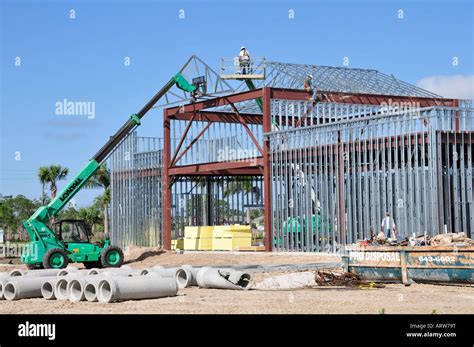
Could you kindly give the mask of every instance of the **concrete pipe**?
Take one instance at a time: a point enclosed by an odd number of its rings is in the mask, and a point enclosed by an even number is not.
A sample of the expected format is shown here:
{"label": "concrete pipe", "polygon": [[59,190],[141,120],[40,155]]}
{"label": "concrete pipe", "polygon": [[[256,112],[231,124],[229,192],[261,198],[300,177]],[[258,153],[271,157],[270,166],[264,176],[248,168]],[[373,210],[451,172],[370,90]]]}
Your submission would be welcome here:
{"label": "concrete pipe", "polygon": [[147,275],[149,272],[157,270],[161,270],[165,268],[164,267],[160,265],[155,265],[157,266],[154,266],[150,268],[141,270],[141,275]]}
{"label": "concrete pipe", "polygon": [[[84,287],[84,299],[90,302],[94,302],[98,301],[97,295],[98,291],[98,286],[100,282],[104,279],[111,278],[109,277],[115,275],[112,273],[107,274],[107,272],[103,272],[105,273],[102,273],[97,276],[95,275],[86,277],[86,283]],[[125,274],[125,276],[121,274],[115,274],[119,276],[127,277]]]}
{"label": "concrete pipe", "polygon": [[56,282],[57,282],[58,278],[56,276],[56,278],[43,282],[43,283],[41,287],[41,291],[43,298],[44,298],[48,300],[52,300],[56,299],[54,291],[54,287]]}
{"label": "concrete pipe", "polygon": [[0,300],[2,300],[4,299],[3,294],[3,287],[6,283],[12,279],[9,273],[5,272],[4,273],[0,273]]}
{"label": "concrete pipe", "polygon": [[96,275],[105,272],[113,272],[132,271],[136,271],[131,267],[127,265],[124,265],[119,268],[111,268],[113,267],[106,268],[94,268],[87,271],[87,274],[90,275]]}
{"label": "concrete pipe", "polygon": [[152,276],[128,277],[122,277],[116,276],[104,279],[99,283],[97,296],[99,302],[104,303],[125,300],[149,299],[173,296],[177,295],[178,287],[174,278],[162,278],[161,276],[151,275]]}
{"label": "concrete pipe", "polygon": [[60,270],[61,269],[43,269],[31,270],[15,269],[10,272],[10,276],[14,277],[19,276],[37,277],[48,276],[56,276]]}
{"label": "concrete pipe", "polygon": [[105,279],[107,279],[107,277],[101,275],[99,276],[89,276],[85,278],[87,278],[87,282],[84,287],[84,296],[86,300],[90,302],[94,302],[98,301],[97,295],[98,291],[98,287],[100,282]]}
{"label": "concrete pipe", "polygon": [[72,275],[60,276],[59,276],[54,286],[54,294],[57,300],[68,300],[69,298],[69,294],[67,289],[68,287],[68,283],[73,280],[75,279],[82,278],[86,276],[85,274],[76,273]]}
{"label": "concrete pipe", "polygon": [[198,271],[203,267],[195,267],[188,265],[184,265],[180,267],[182,268],[190,273],[190,281],[189,286],[196,286],[198,285],[197,280],[197,275]]}
{"label": "concrete pipe", "polygon": [[3,288],[6,283],[10,280],[10,277],[6,278],[0,278],[0,300],[3,300],[4,299],[3,292]]}
{"label": "concrete pipe", "polygon": [[92,268],[92,269],[87,270],[87,275],[92,276],[90,275],[95,275],[99,274],[100,270],[101,269],[96,268]]}
{"label": "concrete pipe", "polygon": [[73,267],[68,267],[63,269],[62,269],[58,272],[57,276],[64,276],[73,274],[78,273],[81,271],[77,268]]}
{"label": "concrete pipe", "polygon": [[[187,270],[180,268],[150,268],[146,274],[149,275],[153,274],[157,274],[164,278],[174,278],[179,288],[181,289],[189,286],[190,281],[191,277],[191,273]],[[144,272],[142,269],[142,276]]]}
{"label": "concrete pipe", "polygon": [[15,300],[27,298],[35,298],[42,297],[41,287],[44,282],[56,278],[49,276],[50,277],[37,276],[31,277],[27,276],[23,276],[18,278],[12,279],[4,285],[3,290],[3,294],[5,299],[10,300]]}
{"label": "concrete pipe", "polygon": [[87,283],[87,277],[83,276],[85,277],[78,277],[70,280],[67,285],[66,290],[68,294],[68,298],[70,302],[75,302],[84,301],[85,299],[85,287]]}
{"label": "concrete pipe", "polygon": [[249,273],[238,271],[231,269],[219,269],[207,267],[203,267],[198,271],[196,280],[200,288],[206,288],[232,289],[241,290],[246,290],[250,289],[251,282],[251,277]]}
{"label": "concrete pipe", "polygon": [[116,276],[129,277],[140,276],[142,271],[143,270],[125,270],[121,271],[106,271],[100,272],[100,275],[105,276]]}
{"label": "concrete pipe", "polygon": [[12,270],[9,274],[9,276],[14,277],[21,276],[25,276],[28,272],[28,270],[19,269],[16,269]]}

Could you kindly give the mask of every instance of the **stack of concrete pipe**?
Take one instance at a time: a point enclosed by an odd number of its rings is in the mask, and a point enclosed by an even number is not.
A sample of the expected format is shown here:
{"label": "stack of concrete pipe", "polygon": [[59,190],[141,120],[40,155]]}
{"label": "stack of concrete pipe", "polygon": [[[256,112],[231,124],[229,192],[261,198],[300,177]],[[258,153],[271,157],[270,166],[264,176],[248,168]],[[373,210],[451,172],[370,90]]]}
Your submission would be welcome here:
{"label": "stack of concrete pipe", "polygon": [[82,270],[72,267],[64,269],[25,270],[19,269],[14,270],[9,273],[0,273],[0,299],[5,299],[9,301],[30,298],[44,298],[48,300],[68,300],[72,302],[86,301],[106,303],[117,301],[159,298],[163,297],[176,296],[179,289],[197,285],[201,288],[214,288],[246,290],[250,288],[250,274],[230,269],[219,269],[208,267],[197,268],[186,265],[178,268],[165,268],[158,266],[143,270],[137,270],[129,267]]}

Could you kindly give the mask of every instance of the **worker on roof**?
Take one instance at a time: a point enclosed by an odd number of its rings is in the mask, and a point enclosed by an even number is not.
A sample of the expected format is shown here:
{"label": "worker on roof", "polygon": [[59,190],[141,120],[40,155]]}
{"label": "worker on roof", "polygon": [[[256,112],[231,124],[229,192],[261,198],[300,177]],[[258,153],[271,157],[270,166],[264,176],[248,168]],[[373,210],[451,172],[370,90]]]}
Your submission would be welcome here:
{"label": "worker on roof", "polygon": [[249,51],[243,46],[242,46],[240,50],[239,57],[239,62],[240,70],[242,74],[246,74],[251,73],[250,69],[251,63],[251,59]]}
{"label": "worker on roof", "polygon": [[312,83],[313,81],[313,76],[310,74],[309,73],[304,81],[304,89],[307,91],[312,93],[313,89]]}
{"label": "worker on roof", "polygon": [[392,238],[396,240],[397,238],[397,230],[394,219],[391,216],[389,212],[387,212],[385,217],[383,219],[381,225],[381,230],[389,240],[390,239]]}
{"label": "worker on roof", "polygon": [[313,87],[313,75],[309,73],[304,81],[304,88],[307,92],[311,94],[310,101],[314,102],[317,101],[317,92]]}

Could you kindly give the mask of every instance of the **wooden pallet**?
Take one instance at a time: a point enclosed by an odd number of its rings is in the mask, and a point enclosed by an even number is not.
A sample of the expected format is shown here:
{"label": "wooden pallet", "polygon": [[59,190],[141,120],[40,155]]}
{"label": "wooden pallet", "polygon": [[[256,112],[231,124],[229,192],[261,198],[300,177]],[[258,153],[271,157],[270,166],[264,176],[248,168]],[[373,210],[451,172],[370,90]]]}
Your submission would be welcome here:
{"label": "wooden pallet", "polygon": [[260,252],[265,251],[265,246],[250,246],[246,247],[237,247],[239,248],[234,250],[241,251],[249,251]]}

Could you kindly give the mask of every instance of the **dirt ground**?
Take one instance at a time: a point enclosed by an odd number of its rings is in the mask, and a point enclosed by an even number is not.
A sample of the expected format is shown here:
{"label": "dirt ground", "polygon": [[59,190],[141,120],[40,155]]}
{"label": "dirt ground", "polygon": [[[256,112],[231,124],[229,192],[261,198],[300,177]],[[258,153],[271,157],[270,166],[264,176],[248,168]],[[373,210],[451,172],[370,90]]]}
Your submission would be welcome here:
{"label": "dirt ground", "polygon": [[[241,291],[210,289],[201,289],[193,287],[180,290],[176,297],[136,301],[128,301],[110,304],[92,303],[88,302],[72,303],[65,301],[47,301],[43,299],[29,299],[11,302],[0,300],[0,313],[31,313],[35,314],[50,313],[91,313],[120,314],[124,313],[191,314],[237,313],[250,314],[268,313],[287,314],[299,313],[304,314],[313,313],[326,314],[359,313],[378,314],[383,312],[387,314],[396,313],[422,313],[429,314],[435,312],[441,314],[453,313],[474,314],[474,287],[413,284],[407,287],[400,284],[389,284],[383,289],[365,289],[338,287],[320,287],[307,289],[272,291],[255,290]],[[214,253],[206,252],[181,254],[174,252],[165,252],[155,249],[130,249],[126,256],[126,263],[135,268],[146,268],[154,265],[173,266],[186,264],[198,266],[209,265],[296,264],[323,263],[332,263],[340,261],[338,257],[331,255],[310,254],[240,253]],[[281,274],[283,272],[252,273],[253,283],[257,283],[265,278]],[[8,271],[22,266],[14,265],[0,266],[0,271]]]}

